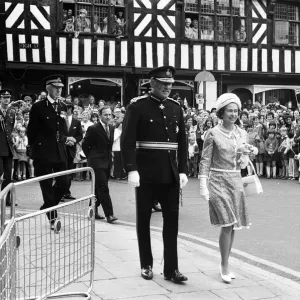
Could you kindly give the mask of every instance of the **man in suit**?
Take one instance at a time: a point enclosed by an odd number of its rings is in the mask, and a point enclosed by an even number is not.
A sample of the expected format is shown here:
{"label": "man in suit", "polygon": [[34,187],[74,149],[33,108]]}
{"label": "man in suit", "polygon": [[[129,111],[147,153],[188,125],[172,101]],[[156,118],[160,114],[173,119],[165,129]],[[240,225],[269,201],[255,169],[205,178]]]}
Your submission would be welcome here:
{"label": "man in suit", "polygon": [[[66,117],[67,133],[67,137],[70,138],[66,144],[67,158],[67,169],[69,170],[74,169],[74,164],[73,162],[75,157],[76,151],[76,144],[80,142],[83,138],[83,134],[81,124],[79,120],[73,118],[74,105],[71,103],[66,103],[67,113]],[[68,177],[68,182],[66,190],[64,195],[63,198],[64,199],[74,200],[76,198],[71,195],[71,194],[70,190],[72,178],[74,176],[70,175]]]}
{"label": "man in suit", "polygon": [[177,240],[178,231],[179,199],[180,188],[184,187],[188,180],[186,175],[187,163],[187,146],[184,119],[182,110],[178,102],[168,97],[171,91],[175,69],[169,65],[152,70],[150,74],[151,94],[134,98],[128,108],[123,123],[123,129],[121,137],[121,149],[123,156],[125,168],[129,173],[128,182],[136,188],[137,223],[137,233],[140,257],[141,273],[142,278],[149,280],[153,278],[153,258],[151,249],[150,228],[151,213],[154,199],[158,201],[161,205],[164,220],[163,227],[164,257],[164,279],[176,282],[186,281],[187,277],[180,273],[178,269]]}
{"label": "man in suit", "polygon": [[[41,176],[65,170],[67,161],[66,154],[66,143],[73,143],[72,138],[66,136],[66,105],[59,101],[63,86],[63,77],[60,75],[53,75],[44,79],[48,94],[46,98],[33,104],[30,113],[29,123],[27,129],[28,141],[30,146],[33,163],[36,176]],[[55,185],[52,179],[44,180],[40,182],[44,203],[40,209],[44,209],[58,205],[66,189],[67,183],[66,176],[55,177]],[[56,210],[46,214],[50,222],[52,231],[55,229],[55,223],[57,219],[57,211]]]}
{"label": "man in suit", "polygon": [[[12,132],[14,127],[16,116],[16,109],[25,103],[21,100],[10,103],[12,91],[8,89],[2,89],[0,92],[0,179],[3,174],[3,181],[1,186],[1,190],[3,189],[11,182],[13,157],[13,147]],[[6,205],[9,206],[11,205],[10,193],[8,193],[6,199]]]}
{"label": "man in suit", "polygon": [[100,114],[100,118],[99,122],[89,127],[87,131],[82,144],[82,148],[87,160],[88,165],[94,169],[95,175],[95,184],[96,206],[96,210],[95,219],[105,219],[98,212],[98,206],[101,204],[108,223],[111,223],[117,220],[113,212],[113,208],[111,198],[109,194],[108,182],[112,160],[112,147],[113,143],[114,127],[108,124],[112,117],[112,112],[109,106],[104,106],[99,110]]}

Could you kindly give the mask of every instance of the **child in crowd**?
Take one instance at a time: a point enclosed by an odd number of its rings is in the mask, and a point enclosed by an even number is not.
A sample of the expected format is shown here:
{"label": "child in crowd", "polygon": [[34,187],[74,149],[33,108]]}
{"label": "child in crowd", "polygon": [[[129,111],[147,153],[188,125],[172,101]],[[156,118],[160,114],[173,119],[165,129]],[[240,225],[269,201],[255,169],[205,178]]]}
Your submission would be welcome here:
{"label": "child in crowd", "polygon": [[188,153],[188,176],[191,177],[196,177],[196,179],[198,175],[197,172],[197,166],[199,153],[199,149],[197,144],[195,135],[191,135],[189,138]]}
{"label": "child in crowd", "polygon": [[[82,150],[82,141],[78,142],[80,143],[76,143],[76,152],[75,157],[73,162],[75,163],[76,167],[76,169],[84,167],[87,165],[87,160]],[[83,181],[83,172],[77,172],[74,179],[76,181]],[[85,137],[86,131],[85,127],[82,124],[82,128],[83,138]],[[86,172],[86,180],[90,180],[90,173],[88,172]]]}
{"label": "child in crowd", "polygon": [[265,142],[265,160],[267,164],[266,169],[267,178],[268,180],[271,176],[271,164],[273,173],[272,171],[273,178],[276,178],[276,163],[278,155],[277,156],[278,142],[275,136],[275,131],[273,130],[269,130],[268,133],[268,137]]}
{"label": "child in crowd", "polygon": [[281,127],[280,131],[281,133],[281,143],[278,149],[279,154],[280,152],[280,156],[282,167],[282,174],[281,179],[288,179],[289,175],[289,162],[287,154],[288,148],[287,148],[289,144],[289,139],[287,133],[287,128],[285,127]]}
{"label": "child in crowd", "polygon": [[99,114],[97,113],[92,113],[91,116],[90,121],[94,124],[98,122],[99,122]]}
{"label": "child in crowd", "polygon": [[[278,170],[278,178],[282,178],[283,174],[283,171],[281,158],[281,154],[278,150],[277,152],[277,161],[276,166]],[[278,144],[278,149],[281,144],[281,135],[280,131],[276,131],[275,136],[277,140]]]}
{"label": "child in crowd", "polygon": [[253,130],[256,134],[255,135],[255,145],[258,149],[258,153],[255,158],[256,164],[256,169],[258,177],[263,175],[263,168],[264,162],[263,164],[265,149],[263,131],[263,125],[259,123],[259,117],[255,115],[254,117],[253,115],[253,121],[254,125]]}
{"label": "child in crowd", "polygon": [[[255,138],[257,133],[254,131],[253,124],[254,123],[246,121],[248,122],[247,131],[247,137],[246,135],[247,144],[249,144],[255,147],[256,147],[256,142]],[[248,175],[252,175],[253,173],[252,167],[249,164],[247,167]],[[255,156],[254,154],[250,154],[249,157],[252,162],[255,160]]]}
{"label": "child in crowd", "polygon": [[28,158],[26,154],[26,152],[28,144],[28,140],[26,134],[26,129],[23,127],[21,127],[18,133],[15,138],[15,144],[14,144],[16,151],[18,159],[18,169],[17,174],[18,180],[22,180],[21,179],[25,180],[26,178],[27,164]]}
{"label": "child in crowd", "polygon": [[287,153],[289,161],[289,180],[294,180],[299,177],[298,167],[297,164],[297,160],[295,160],[295,157],[298,153],[298,145],[295,141],[294,138],[294,134],[290,132],[288,135],[289,137],[289,142],[288,149]]}

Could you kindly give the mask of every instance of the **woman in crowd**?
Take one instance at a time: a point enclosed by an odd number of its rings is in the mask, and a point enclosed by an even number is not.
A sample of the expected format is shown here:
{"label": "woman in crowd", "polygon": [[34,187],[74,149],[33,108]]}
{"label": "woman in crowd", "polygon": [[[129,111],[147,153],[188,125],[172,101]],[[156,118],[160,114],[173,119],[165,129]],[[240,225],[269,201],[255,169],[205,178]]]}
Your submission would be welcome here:
{"label": "woman in crowd", "polygon": [[253,120],[254,125],[253,130],[256,134],[255,135],[256,147],[258,148],[258,152],[255,158],[256,164],[256,169],[258,177],[263,175],[264,159],[265,148],[264,141],[264,137],[263,133],[264,129],[263,125],[259,123],[259,116],[254,115]]}
{"label": "woman in crowd", "polygon": [[22,180],[20,179],[26,180],[27,163],[28,159],[26,152],[26,151],[28,144],[28,139],[26,135],[26,129],[22,126],[18,131],[18,133],[15,138],[15,143],[14,143],[18,159],[18,167],[17,176],[18,180]]}
{"label": "woman in crowd", "polygon": [[246,144],[246,132],[241,129],[235,124],[238,118],[241,107],[240,99],[234,94],[230,93],[225,93],[218,98],[216,103],[218,117],[222,120],[219,124],[208,132],[205,138],[200,165],[199,175],[200,183],[200,195],[209,202],[209,212],[212,225],[221,227],[219,242],[221,257],[220,272],[221,278],[225,283],[229,283],[236,277],[230,271],[228,262],[234,238],[234,230],[243,228],[244,227],[249,228],[250,222],[241,176],[241,168],[245,168],[249,161],[248,154],[256,150],[253,146]]}

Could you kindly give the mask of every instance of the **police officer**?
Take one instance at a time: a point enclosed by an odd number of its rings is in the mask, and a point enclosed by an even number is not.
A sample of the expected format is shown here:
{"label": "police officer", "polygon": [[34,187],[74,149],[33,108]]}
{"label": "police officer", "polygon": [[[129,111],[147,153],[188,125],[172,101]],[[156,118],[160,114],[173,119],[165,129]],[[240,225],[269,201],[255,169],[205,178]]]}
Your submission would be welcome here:
{"label": "police officer", "polygon": [[[65,145],[74,143],[71,137],[66,136],[67,127],[65,118],[66,116],[66,105],[60,101],[62,89],[64,85],[62,82],[64,78],[60,75],[53,75],[44,79],[48,94],[46,98],[33,104],[30,112],[30,116],[27,131],[28,139],[31,150],[31,157],[33,161],[35,173],[36,176],[41,176],[65,170],[67,161]],[[67,176],[55,177],[55,185],[51,179],[40,181],[40,186],[42,191],[44,203],[40,209],[45,209],[57,205],[61,200],[67,186]],[[57,218],[57,212],[56,210],[46,214],[51,224],[51,229],[55,229],[55,222]]]}
{"label": "police officer", "polygon": [[[16,108],[25,103],[21,100],[16,101],[11,103],[11,99],[12,91],[9,89],[2,89],[0,92],[0,179],[3,174],[3,181],[1,186],[1,190],[5,188],[11,181],[13,156],[13,146],[12,132],[14,127],[16,115]],[[6,199],[6,205],[9,206],[11,205],[10,193],[8,193]]]}
{"label": "police officer", "polygon": [[164,220],[163,229],[164,253],[164,279],[176,282],[186,281],[187,277],[180,273],[178,269],[177,240],[178,231],[179,197],[180,189],[186,185],[188,181],[186,174],[187,162],[187,147],[184,121],[182,109],[176,101],[168,97],[171,91],[175,69],[169,65],[151,70],[149,74],[151,78],[151,94],[132,99],[125,116],[123,123],[123,129],[121,139],[121,147],[125,167],[128,172],[128,182],[136,188],[137,224],[137,232],[141,269],[141,276],[145,279],[153,279],[153,274],[152,270],[153,264],[150,235],[150,222],[153,200],[157,199],[161,205]]}

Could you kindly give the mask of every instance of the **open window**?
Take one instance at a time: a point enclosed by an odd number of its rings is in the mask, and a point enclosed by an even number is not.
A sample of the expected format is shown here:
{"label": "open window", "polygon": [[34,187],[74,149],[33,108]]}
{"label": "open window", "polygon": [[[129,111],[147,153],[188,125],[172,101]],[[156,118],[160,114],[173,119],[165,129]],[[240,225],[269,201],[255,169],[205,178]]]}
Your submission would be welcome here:
{"label": "open window", "polygon": [[73,32],[78,34],[82,33],[105,34],[112,34],[118,36],[122,36],[126,34],[126,13],[124,0],[63,0],[59,8],[58,31]]}
{"label": "open window", "polygon": [[185,37],[189,39],[195,39],[219,41],[223,41],[227,42],[231,41],[240,42],[247,42],[246,23],[246,17],[245,13],[246,9],[246,0],[185,0],[184,10],[185,14]]}

